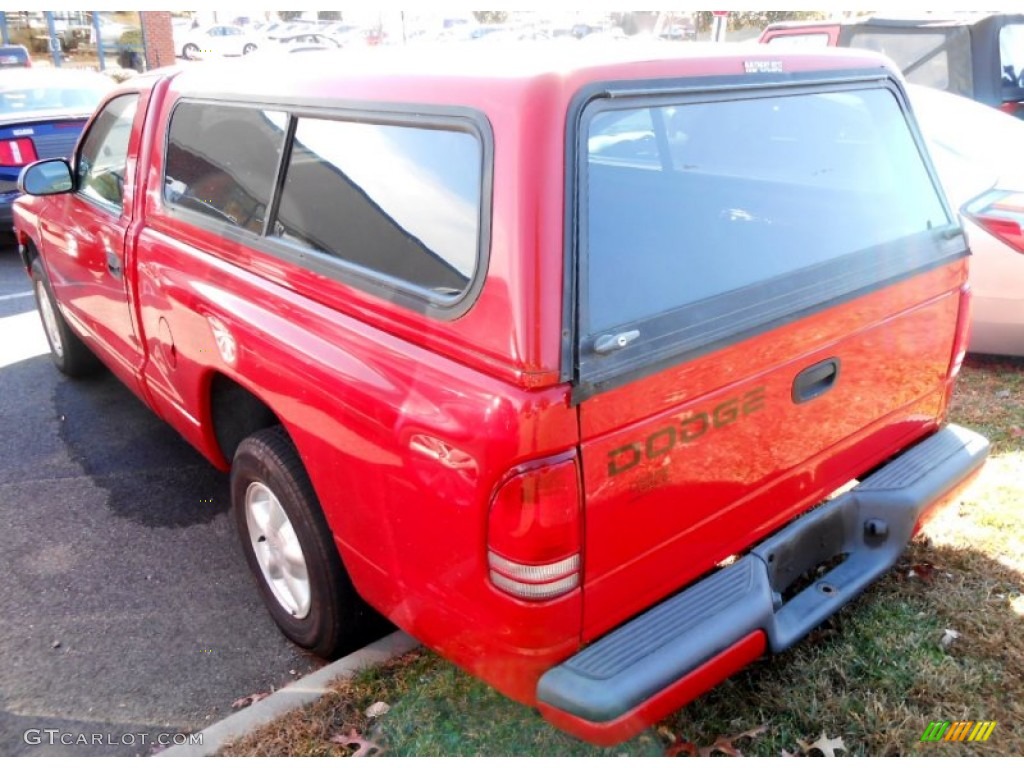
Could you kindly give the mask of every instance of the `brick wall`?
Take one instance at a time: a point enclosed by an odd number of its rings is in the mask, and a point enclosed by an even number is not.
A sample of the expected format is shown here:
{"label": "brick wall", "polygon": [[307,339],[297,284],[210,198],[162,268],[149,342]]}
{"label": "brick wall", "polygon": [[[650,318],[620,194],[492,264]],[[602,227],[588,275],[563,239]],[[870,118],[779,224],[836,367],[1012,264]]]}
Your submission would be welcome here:
{"label": "brick wall", "polygon": [[143,29],[143,38],[145,42],[146,64],[147,70],[163,66],[173,65],[175,61],[175,51],[170,12],[162,11],[140,11],[139,15]]}

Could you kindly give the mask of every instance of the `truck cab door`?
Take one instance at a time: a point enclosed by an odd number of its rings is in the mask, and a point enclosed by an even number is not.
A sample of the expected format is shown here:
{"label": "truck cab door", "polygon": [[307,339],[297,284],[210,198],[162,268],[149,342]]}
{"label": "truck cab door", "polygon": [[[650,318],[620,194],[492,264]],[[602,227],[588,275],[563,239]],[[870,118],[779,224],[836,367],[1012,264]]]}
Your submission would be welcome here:
{"label": "truck cab door", "polygon": [[134,389],[138,389],[136,375],[142,363],[142,348],[134,321],[126,270],[126,234],[131,223],[135,170],[144,113],[139,92],[115,96],[103,106],[88,126],[78,146],[74,164],[75,192],[55,199],[54,213],[45,223],[46,265],[57,296],[70,320],[112,370]]}

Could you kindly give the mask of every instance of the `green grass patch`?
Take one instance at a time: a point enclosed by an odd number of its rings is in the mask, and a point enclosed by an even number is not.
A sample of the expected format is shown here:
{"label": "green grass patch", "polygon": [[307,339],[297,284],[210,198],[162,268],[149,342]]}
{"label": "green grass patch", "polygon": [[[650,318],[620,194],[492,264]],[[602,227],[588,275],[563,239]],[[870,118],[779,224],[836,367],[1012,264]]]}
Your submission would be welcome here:
{"label": "green grass patch", "polygon": [[[338,684],[335,691],[310,707],[290,714],[223,752],[232,755],[349,755],[355,750],[330,739],[353,730],[395,755],[440,756],[557,756],[654,755],[684,744],[706,749],[720,739],[763,727],[759,733],[729,741],[745,754],[768,756],[799,752],[822,734],[843,740],[846,755],[974,756],[1024,754],[1024,531],[1024,360],[968,357],[949,417],[992,438],[994,453],[977,481],[958,502],[940,512],[911,544],[894,571],[786,654],[762,659],[632,741],[608,750],[587,745],[547,725],[534,710],[510,701],[429,651],[422,650]],[[987,743],[922,743],[919,738],[931,720],[996,720],[998,724]],[[380,718],[367,718],[366,709],[381,700],[392,708]]]}

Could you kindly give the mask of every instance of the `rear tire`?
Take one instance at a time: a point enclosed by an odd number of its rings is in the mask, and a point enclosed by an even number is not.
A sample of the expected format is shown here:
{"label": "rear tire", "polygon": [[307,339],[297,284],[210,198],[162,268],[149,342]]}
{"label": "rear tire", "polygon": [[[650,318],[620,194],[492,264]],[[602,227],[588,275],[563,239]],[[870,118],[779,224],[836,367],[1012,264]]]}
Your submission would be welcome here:
{"label": "rear tire", "polygon": [[241,442],[235,454],[231,472],[232,509],[247,562],[256,579],[267,608],[283,633],[293,642],[328,660],[356,649],[386,624],[381,617],[360,598],[348,577],[306,471],[295,448],[281,426],[258,431]]}
{"label": "rear tire", "polygon": [[56,301],[48,278],[40,260],[36,258],[32,260],[30,272],[37,306],[51,353],[51,359],[59,371],[70,378],[81,378],[97,371],[101,364],[92,352],[69,326],[64,318]]}
{"label": "rear tire", "polygon": [[199,47],[192,43],[188,43],[183,47],[182,54],[183,58],[187,60],[192,60],[196,59],[199,52]]}
{"label": "rear tire", "polygon": [[243,55],[249,55],[257,50],[257,45],[249,43],[244,46],[243,51],[242,50]]}

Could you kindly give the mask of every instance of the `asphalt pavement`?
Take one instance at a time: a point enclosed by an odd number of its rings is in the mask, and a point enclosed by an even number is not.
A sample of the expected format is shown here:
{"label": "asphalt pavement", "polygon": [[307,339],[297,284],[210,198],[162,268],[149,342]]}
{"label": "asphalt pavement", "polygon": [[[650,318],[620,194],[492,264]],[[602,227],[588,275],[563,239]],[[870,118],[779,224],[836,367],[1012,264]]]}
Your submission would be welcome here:
{"label": "asphalt pavement", "polygon": [[81,383],[63,378],[51,364],[27,279],[10,242],[0,244],[0,755],[146,755],[230,714],[232,702],[247,695],[278,688],[322,665],[283,638],[265,610],[243,557],[230,515],[227,476],[217,471],[107,372]]}

